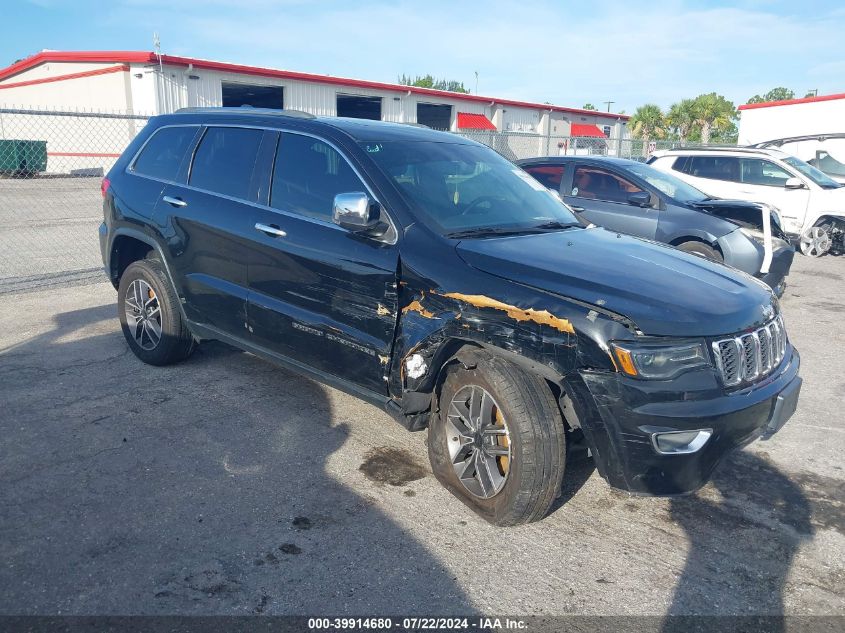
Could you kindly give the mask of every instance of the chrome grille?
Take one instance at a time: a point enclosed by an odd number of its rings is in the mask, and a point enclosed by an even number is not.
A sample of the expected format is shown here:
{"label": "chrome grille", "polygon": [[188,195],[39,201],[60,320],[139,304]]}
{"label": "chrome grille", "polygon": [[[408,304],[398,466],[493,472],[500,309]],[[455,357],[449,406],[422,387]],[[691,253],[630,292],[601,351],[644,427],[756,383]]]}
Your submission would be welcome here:
{"label": "chrome grille", "polygon": [[720,340],[711,343],[717,367],[726,386],[736,386],[753,382],[768,375],[779,365],[785,354],[787,341],[782,316],[778,316],[760,329],[734,337]]}

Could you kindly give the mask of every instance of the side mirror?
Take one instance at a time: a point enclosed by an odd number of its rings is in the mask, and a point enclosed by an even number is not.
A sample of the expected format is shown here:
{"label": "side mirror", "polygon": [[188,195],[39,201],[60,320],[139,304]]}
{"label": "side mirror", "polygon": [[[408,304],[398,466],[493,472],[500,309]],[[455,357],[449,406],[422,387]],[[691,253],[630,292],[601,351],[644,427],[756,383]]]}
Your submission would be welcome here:
{"label": "side mirror", "polygon": [[629,204],[641,207],[651,207],[651,193],[644,191],[639,191],[628,194],[627,200]]}
{"label": "side mirror", "polygon": [[797,177],[790,177],[785,181],[784,186],[787,189],[800,189],[805,188],[805,185],[801,179]]}
{"label": "side mirror", "polygon": [[379,207],[371,201],[368,195],[362,192],[336,194],[333,203],[333,222],[338,225],[351,231],[357,232],[369,230],[376,227],[379,222]]}

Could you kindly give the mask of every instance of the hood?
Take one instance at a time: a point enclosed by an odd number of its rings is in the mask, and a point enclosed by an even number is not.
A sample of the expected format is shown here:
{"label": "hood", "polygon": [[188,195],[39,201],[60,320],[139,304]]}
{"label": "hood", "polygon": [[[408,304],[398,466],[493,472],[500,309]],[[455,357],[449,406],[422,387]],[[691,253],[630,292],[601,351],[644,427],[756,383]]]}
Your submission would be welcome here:
{"label": "hood", "polygon": [[[763,211],[764,206],[760,203],[737,200],[723,199],[709,199],[699,202],[689,203],[692,207],[718,217],[739,227],[762,231]],[[783,239],[786,238],[781,228],[780,219],[775,211],[769,208],[773,236]]]}
{"label": "hood", "polygon": [[812,197],[820,200],[815,206],[825,213],[831,213],[845,216],[845,186],[832,189],[825,189],[820,187],[816,190],[812,192]]}
{"label": "hood", "polygon": [[487,273],[545,291],[608,309],[629,318],[647,335],[664,336],[715,336],[737,332],[771,318],[771,307],[776,307],[776,301],[769,288],[742,272],[660,244],[618,234],[599,228],[589,228],[547,233],[461,241],[456,247],[459,256],[470,265]]}

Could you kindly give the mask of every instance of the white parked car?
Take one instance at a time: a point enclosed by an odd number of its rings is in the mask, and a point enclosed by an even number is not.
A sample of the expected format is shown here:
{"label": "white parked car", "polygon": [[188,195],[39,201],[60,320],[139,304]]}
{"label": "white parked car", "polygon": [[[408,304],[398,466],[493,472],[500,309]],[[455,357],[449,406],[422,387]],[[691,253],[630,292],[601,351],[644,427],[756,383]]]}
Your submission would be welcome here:
{"label": "white parked car", "polygon": [[678,149],[655,151],[649,161],[653,167],[674,175],[713,197],[737,199],[765,203],[776,208],[782,228],[806,255],[819,256],[829,251],[841,253],[845,250],[845,187],[809,164],[780,150],[738,147],[734,148]]}

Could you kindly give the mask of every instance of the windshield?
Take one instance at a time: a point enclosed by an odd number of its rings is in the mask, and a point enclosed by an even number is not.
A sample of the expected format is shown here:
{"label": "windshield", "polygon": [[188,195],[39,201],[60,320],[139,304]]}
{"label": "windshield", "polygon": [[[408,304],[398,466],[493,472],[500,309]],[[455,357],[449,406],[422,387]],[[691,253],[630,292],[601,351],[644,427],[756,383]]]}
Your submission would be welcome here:
{"label": "windshield", "polygon": [[795,157],[789,156],[783,159],[784,162],[795,169],[821,187],[827,189],[839,188],[841,185],[816,168],[801,160]]}
{"label": "windshield", "polygon": [[391,141],[387,142],[361,142],[361,147],[395,183],[409,204],[432,221],[441,233],[450,236],[486,231],[503,233],[536,230],[552,230],[574,226],[582,226],[571,210],[556,196],[533,178],[489,148],[476,145],[422,141]]}
{"label": "windshield", "polygon": [[706,194],[676,177],[672,175],[658,170],[648,165],[637,163],[625,166],[627,170],[638,176],[671,198],[682,203],[689,203],[700,202],[709,198]]}

